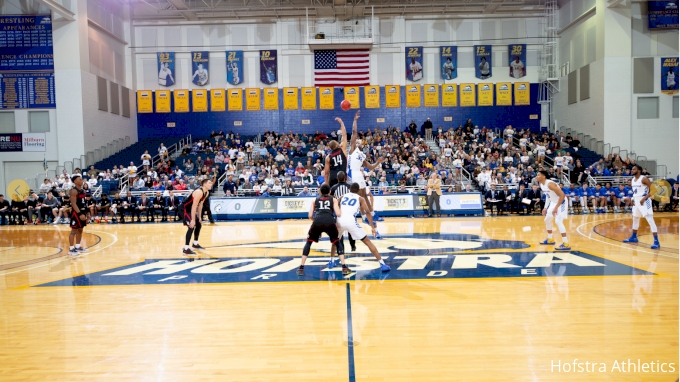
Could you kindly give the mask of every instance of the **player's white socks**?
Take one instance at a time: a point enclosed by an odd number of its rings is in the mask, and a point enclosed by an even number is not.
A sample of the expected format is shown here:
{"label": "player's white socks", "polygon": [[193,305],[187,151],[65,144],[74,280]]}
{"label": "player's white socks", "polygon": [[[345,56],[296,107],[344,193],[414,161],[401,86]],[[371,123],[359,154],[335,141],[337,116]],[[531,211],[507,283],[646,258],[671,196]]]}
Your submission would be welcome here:
{"label": "player's white socks", "polygon": [[193,243],[194,245],[198,245],[199,244],[197,240],[194,240]]}
{"label": "player's white socks", "polygon": [[80,244],[76,244],[75,247],[77,249],[81,248],[81,245]]}
{"label": "player's white socks", "polygon": [[384,265],[385,263],[383,259],[380,259],[379,262],[381,265]]}
{"label": "player's white socks", "polygon": [[189,249],[189,245],[185,245],[184,247],[184,251],[185,250]]}
{"label": "player's white socks", "polygon": [[548,233],[548,239],[553,239],[553,234],[552,233]]}

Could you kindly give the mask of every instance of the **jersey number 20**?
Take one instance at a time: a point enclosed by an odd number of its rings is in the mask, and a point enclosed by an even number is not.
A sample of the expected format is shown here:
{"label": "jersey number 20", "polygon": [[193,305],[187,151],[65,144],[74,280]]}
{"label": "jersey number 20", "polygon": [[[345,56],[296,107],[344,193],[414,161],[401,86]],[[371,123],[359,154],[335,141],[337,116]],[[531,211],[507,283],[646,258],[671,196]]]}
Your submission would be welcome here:
{"label": "jersey number 20", "polygon": [[356,204],[357,200],[358,199],[350,198],[343,198],[343,200],[341,203],[341,205],[346,205],[353,206]]}

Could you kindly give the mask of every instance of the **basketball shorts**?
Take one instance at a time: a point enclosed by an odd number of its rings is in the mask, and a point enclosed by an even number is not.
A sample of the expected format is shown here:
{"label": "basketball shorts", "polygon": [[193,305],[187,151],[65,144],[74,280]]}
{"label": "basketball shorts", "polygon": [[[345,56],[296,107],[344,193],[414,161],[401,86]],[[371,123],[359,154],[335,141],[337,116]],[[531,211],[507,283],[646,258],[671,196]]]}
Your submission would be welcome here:
{"label": "basketball shorts", "polygon": [[309,229],[307,238],[308,242],[312,242],[317,243],[323,233],[327,234],[330,240],[330,242],[334,244],[337,243],[339,235],[338,234],[338,229],[335,223],[329,224],[325,224],[313,223]]}
{"label": "basketball shorts", "polygon": [[[187,211],[187,209],[183,209],[183,225],[188,227],[190,225],[191,221],[191,210]],[[195,222],[195,227],[198,227],[202,225],[200,215],[197,215],[194,222]],[[200,214],[200,211],[197,211],[197,214]]]}
{"label": "basketball shorts", "polygon": [[553,213],[557,207],[558,211],[558,212],[554,219],[563,219],[567,218],[568,214],[568,204],[566,200],[558,207],[556,204],[551,203],[547,208],[547,211],[546,216],[553,216]]}
{"label": "basketball shorts", "polygon": [[366,182],[364,178],[363,173],[360,171],[353,171],[352,174],[352,179],[351,179],[353,183],[357,183],[359,185],[360,189],[365,189],[366,187]]}
{"label": "basketball shorts", "polygon": [[[71,211],[70,216],[70,227],[73,229],[80,229],[84,228],[87,224],[87,220],[81,220],[78,216],[78,215],[75,211]],[[83,212],[85,211],[80,211]]]}
{"label": "basketball shorts", "polygon": [[635,198],[633,201],[632,213],[633,217],[644,217],[653,215],[652,200],[648,198],[641,207],[640,202],[641,199]]}
{"label": "basketball shorts", "polygon": [[367,236],[363,229],[354,217],[350,219],[344,220],[338,220],[337,225],[338,225],[340,234],[342,234],[346,231],[351,235],[354,240],[361,241]]}

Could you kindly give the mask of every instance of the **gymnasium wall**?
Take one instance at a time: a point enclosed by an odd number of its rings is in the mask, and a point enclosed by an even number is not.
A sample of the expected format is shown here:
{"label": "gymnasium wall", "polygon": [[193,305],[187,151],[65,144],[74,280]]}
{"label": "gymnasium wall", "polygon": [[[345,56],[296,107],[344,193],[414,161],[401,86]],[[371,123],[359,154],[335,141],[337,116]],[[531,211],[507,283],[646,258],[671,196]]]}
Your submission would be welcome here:
{"label": "gymnasium wall", "polygon": [[[243,82],[239,87],[264,87],[259,80],[259,64],[258,57],[260,49],[277,49],[279,58],[278,74],[279,82],[274,86],[283,87],[313,86],[313,53],[307,44],[305,19],[282,19],[275,23],[204,24],[166,23],[162,25],[137,23],[134,27],[134,65],[136,90],[158,90],[156,51],[175,51],[176,84],[168,89],[193,89],[198,87],[190,81],[190,51],[210,51],[210,87],[217,88],[232,87],[226,83],[226,49],[240,49],[244,51],[244,69]],[[538,53],[541,48],[539,37],[540,32],[539,17],[523,18],[447,19],[434,16],[430,19],[409,20],[402,17],[376,18],[374,25],[374,43],[371,49],[370,83],[374,85],[405,85],[405,46],[424,46],[424,78],[418,83],[444,83],[440,76],[438,50],[441,45],[458,45],[459,77],[451,82],[478,82],[474,75],[473,44],[492,44],[493,56],[493,82],[506,81],[514,82],[509,73],[508,43],[527,43],[527,76],[521,80],[534,83],[538,81]]]}
{"label": "gymnasium wall", "polygon": [[[266,131],[312,133],[318,130],[328,133],[333,129],[337,129],[338,125],[333,118],[341,116],[350,130],[355,108],[345,113],[338,106],[343,97],[343,89],[337,87],[334,96],[336,110],[283,110],[283,89],[279,89],[279,110],[268,111],[164,113],[137,113],[140,140],[148,137],[183,136],[190,134],[197,136],[208,136],[212,130],[234,131],[241,134],[254,135]],[[517,128],[529,127],[535,130],[539,130],[539,119],[529,119],[532,114],[540,116],[540,105],[535,101],[539,85],[531,84],[531,104],[526,106],[513,106],[413,108],[405,108],[405,88],[401,88],[401,108],[385,108],[384,88],[380,88],[381,104],[379,109],[370,109],[362,108],[359,129],[364,130],[368,128],[394,126],[405,127],[414,119],[419,128],[429,116],[435,128],[440,125],[445,128],[456,127],[471,118],[476,125],[503,128],[509,124]],[[363,88],[360,88],[360,105],[364,106]],[[177,127],[167,128],[167,122],[174,122]],[[453,117],[451,122],[444,121],[444,117]],[[377,123],[377,118],[384,118],[384,122]],[[234,126],[235,121],[240,121],[241,126]],[[309,124],[303,124],[303,120],[309,120]],[[298,103],[302,105],[300,97]]]}

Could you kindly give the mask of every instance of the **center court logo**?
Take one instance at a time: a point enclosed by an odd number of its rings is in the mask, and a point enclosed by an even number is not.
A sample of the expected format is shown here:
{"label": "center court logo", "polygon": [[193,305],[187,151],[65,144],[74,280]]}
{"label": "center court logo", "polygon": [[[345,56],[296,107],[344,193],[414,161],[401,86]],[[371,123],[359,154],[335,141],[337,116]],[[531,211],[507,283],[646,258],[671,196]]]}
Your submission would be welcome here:
{"label": "center court logo", "polygon": [[[578,251],[568,253],[544,252],[494,252],[493,249],[526,249],[529,245],[518,241],[485,239],[475,235],[449,234],[415,234],[411,236],[389,236],[382,240],[373,241],[385,261],[392,267],[392,272],[382,273],[378,263],[363,244],[357,243],[358,255],[353,254],[345,261],[353,272],[347,276],[342,276],[337,260],[333,267],[328,266],[330,258],[326,256],[313,256],[308,258],[306,265],[306,276],[299,278],[295,272],[300,262],[299,254],[304,244],[304,239],[297,240],[237,245],[219,248],[233,249],[236,254],[247,248],[253,256],[245,258],[165,259],[155,259],[78,277],[78,285],[128,285],[206,283],[317,281],[341,279],[356,280],[509,277],[532,277],[553,275],[553,264],[564,267],[566,276],[601,276],[652,273]],[[38,286],[73,286],[74,279],[70,278]],[[319,242],[318,248],[323,252],[331,250],[328,240]],[[276,253],[277,257],[265,257],[264,253]],[[262,254],[257,254],[256,248],[262,248]],[[211,249],[207,248],[206,254],[210,254]]]}

